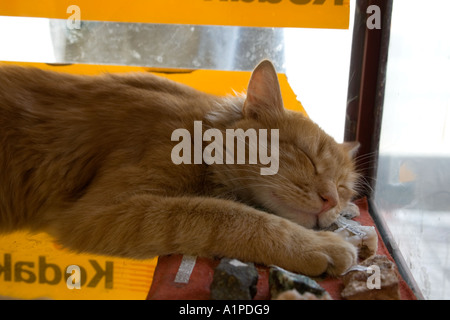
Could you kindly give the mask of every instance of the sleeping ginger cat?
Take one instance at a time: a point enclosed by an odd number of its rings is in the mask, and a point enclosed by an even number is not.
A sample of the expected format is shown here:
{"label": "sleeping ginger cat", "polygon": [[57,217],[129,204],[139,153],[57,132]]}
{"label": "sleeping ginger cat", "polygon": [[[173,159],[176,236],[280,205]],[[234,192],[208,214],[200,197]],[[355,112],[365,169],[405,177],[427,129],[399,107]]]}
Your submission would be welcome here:
{"label": "sleeping ginger cat", "polygon": [[[354,194],[355,174],[351,155],[357,147],[355,143],[338,144],[309,119],[300,113],[284,109],[277,76],[273,64],[264,60],[252,73],[246,97],[217,97],[150,74],[79,76],[11,66],[0,67],[0,232],[10,232],[21,229],[49,232],[61,244],[76,251],[141,259],[176,253],[212,257],[227,257],[269,265],[274,264],[290,270],[312,276],[323,274],[339,275],[356,262],[356,248],[330,232],[312,230],[330,225],[347,205]],[[179,143],[170,138],[176,129],[185,128],[194,136],[194,121],[202,121],[202,128],[233,129],[277,129],[279,134],[279,167],[274,175],[262,175],[260,169],[265,165],[248,163],[176,164],[171,159],[172,149]]]}

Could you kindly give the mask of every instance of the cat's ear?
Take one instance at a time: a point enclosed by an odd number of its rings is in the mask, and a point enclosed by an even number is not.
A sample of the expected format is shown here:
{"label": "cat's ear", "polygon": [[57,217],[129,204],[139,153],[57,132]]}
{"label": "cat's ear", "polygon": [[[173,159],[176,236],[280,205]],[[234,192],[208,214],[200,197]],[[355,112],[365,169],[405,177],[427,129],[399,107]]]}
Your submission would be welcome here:
{"label": "cat's ear", "polygon": [[268,60],[264,60],[253,71],[247,90],[247,96],[244,104],[243,111],[244,117],[249,118],[259,119],[262,117],[272,118],[280,115],[284,112],[284,108],[277,73],[272,63]]}
{"label": "cat's ear", "polygon": [[352,159],[353,158],[356,156],[360,146],[360,143],[356,141],[351,141],[353,142],[345,142],[341,144],[345,152],[346,151]]}

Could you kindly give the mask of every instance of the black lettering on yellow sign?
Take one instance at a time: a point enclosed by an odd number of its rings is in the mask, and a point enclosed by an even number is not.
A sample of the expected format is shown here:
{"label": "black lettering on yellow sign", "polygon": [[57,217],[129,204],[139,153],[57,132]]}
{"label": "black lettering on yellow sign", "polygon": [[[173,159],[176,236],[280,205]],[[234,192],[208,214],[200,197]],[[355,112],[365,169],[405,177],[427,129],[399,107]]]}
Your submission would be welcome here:
{"label": "black lettering on yellow sign", "polygon": [[[17,261],[13,262],[11,254],[4,253],[3,258],[3,262],[0,261],[0,281],[10,282],[39,283],[41,284],[56,285],[64,281],[65,285],[67,278],[71,275],[63,273],[59,265],[48,263],[45,256],[39,256],[37,262],[31,261]],[[87,287],[94,288],[98,286],[103,279],[104,281],[104,288],[109,289],[113,288],[113,261],[106,261],[104,269],[96,260],[90,259],[89,262],[95,274],[89,278],[86,268],[80,266],[81,278],[81,286],[87,283]]]}

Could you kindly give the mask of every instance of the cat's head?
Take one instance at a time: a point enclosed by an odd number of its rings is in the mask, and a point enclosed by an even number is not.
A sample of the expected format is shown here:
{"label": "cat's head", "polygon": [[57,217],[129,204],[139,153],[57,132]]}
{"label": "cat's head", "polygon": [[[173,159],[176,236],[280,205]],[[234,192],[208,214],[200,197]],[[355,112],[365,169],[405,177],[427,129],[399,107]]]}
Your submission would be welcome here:
{"label": "cat's head", "polygon": [[227,165],[225,169],[220,167],[222,179],[234,192],[239,198],[258,207],[262,207],[273,213],[291,220],[309,228],[324,228],[333,223],[355,194],[354,188],[358,176],[355,171],[353,157],[359,145],[358,143],[338,143],[318,126],[303,114],[285,109],[283,103],[277,75],[271,62],[263,61],[255,69],[250,80],[242,112],[242,119],[234,124],[234,128],[252,129],[268,129],[268,150],[271,150],[271,140],[270,129],[278,129],[279,141],[279,161],[277,173],[272,175],[261,175],[260,168],[268,166],[259,163],[255,164]]}

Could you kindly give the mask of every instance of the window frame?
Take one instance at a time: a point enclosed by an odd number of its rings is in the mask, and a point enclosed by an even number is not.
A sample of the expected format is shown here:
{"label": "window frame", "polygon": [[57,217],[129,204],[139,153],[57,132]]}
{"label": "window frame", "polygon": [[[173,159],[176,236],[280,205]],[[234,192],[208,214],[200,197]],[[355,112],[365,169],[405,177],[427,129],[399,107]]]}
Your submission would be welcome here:
{"label": "window frame", "polygon": [[[417,299],[424,300],[420,289],[414,279],[401,252],[394,239],[385,220],[379,212],[373,198],[375,187],[379,156],[379,149],[384,100],[392,14],[393,0],[357,0],[356,3],[349,79],[344,137],[344,141],[359,141],[361,145],[356,160],[356,166],[366,186],[359,196],[368,198],[369,211],[388,250],[396,262],[400,274],[413,291]],[[367,10],[370,5],[375,5],[380,8],[381,18],[381,29],[368,29],[367,24],[368,15]]]}

